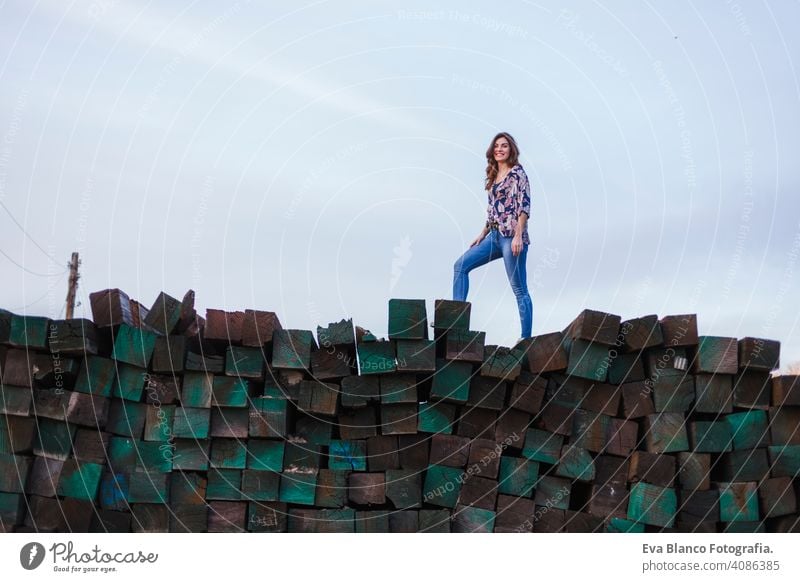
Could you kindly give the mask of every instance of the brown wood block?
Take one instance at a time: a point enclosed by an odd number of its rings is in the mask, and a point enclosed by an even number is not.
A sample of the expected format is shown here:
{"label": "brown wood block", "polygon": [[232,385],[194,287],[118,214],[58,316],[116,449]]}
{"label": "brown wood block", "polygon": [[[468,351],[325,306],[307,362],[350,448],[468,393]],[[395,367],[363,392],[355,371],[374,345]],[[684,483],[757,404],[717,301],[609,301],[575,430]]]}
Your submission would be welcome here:
{"label": "brown wood block", "polygon": [[351,502],[360,505],[380,505],[386,502],[385,491],[385,475],[382,471],[377,473],[351,473],[348,478],[348,496]]}

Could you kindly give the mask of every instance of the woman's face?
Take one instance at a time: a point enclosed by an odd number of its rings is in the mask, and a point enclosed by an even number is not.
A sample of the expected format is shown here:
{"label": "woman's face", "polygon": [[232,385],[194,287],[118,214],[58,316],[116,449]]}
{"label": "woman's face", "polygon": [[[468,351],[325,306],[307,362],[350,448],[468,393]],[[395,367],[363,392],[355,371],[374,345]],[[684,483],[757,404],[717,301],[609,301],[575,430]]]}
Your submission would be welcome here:
{"label": "woman's face", "polygon": [[494,155],[495,159],[498,163],[507,161],[510,154],[510,145],[508,141],[505,137],[501,137],[496,140],[494,147]]}

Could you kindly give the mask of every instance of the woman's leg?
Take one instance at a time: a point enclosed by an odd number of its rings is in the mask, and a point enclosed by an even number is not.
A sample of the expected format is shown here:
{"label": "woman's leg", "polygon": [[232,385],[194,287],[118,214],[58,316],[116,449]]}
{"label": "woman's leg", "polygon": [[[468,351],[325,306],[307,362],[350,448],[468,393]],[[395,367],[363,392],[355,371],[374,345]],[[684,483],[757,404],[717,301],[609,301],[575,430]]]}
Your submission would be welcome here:
{"label": "woman's leg", "polygon": [[474,269],[502,256],[502,254],[495,241],[495,237],[498,237],[497,232],[493,230],[477,245],[468,249],[454,264],[453,293],[453,300],[458,301],[466,301],[469,288],[469,272]]}
{"label": "woman's leg", "polygon": [[526,263],[529,244],[523,244],[523,248],[518,256],[514,256],[511,247],[512,237],[501,237],[502,241],[501,246],[507,275],[516,299],[518,307],[521,327],[521,338],[531,337],[533,308],[527,285]]}

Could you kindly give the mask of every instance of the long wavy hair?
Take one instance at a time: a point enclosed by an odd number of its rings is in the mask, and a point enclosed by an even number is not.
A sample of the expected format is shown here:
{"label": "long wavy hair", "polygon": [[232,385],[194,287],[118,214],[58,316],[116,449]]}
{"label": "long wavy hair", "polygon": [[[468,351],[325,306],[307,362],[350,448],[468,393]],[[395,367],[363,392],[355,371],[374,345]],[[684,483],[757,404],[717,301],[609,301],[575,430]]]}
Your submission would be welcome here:
{"label": "long wavy hair", "polygon": [[500,132],[494,136],[486,152],[487,165],[486,172],[485,190],[489,190],[497,177],[499,170],[497,161],[494,158],[494,148],[496,143],[499,138],[504,137],[508,140],[510,147],[510,152],[508,160],[509,165],[512,167],[518,163],[519,153],[519,148],[514,138],[508,132]]}

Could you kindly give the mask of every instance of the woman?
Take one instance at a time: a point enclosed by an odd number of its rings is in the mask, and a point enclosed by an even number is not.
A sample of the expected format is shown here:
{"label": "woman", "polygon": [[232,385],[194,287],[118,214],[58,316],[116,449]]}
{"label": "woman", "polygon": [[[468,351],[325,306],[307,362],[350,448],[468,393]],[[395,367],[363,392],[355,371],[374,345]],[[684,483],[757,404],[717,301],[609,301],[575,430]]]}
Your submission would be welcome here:
{"label": "woman", "polygon": [[467,251],[454,263],[453,300],[466,301],[469,285],[469,271],[501,257],[504,261],[506,272],[518,305],[522,339],[531,337],[532,325],[532,302],[527,288],[526,261],[529,242],[527,223],[530,212],[530,198],[528,178],[522,166],[518,163],[519,149],[513,137],[504,131],[496,135],[486,153],[487,163],[485,188],[488,192],[487,220],[483,229]]}

